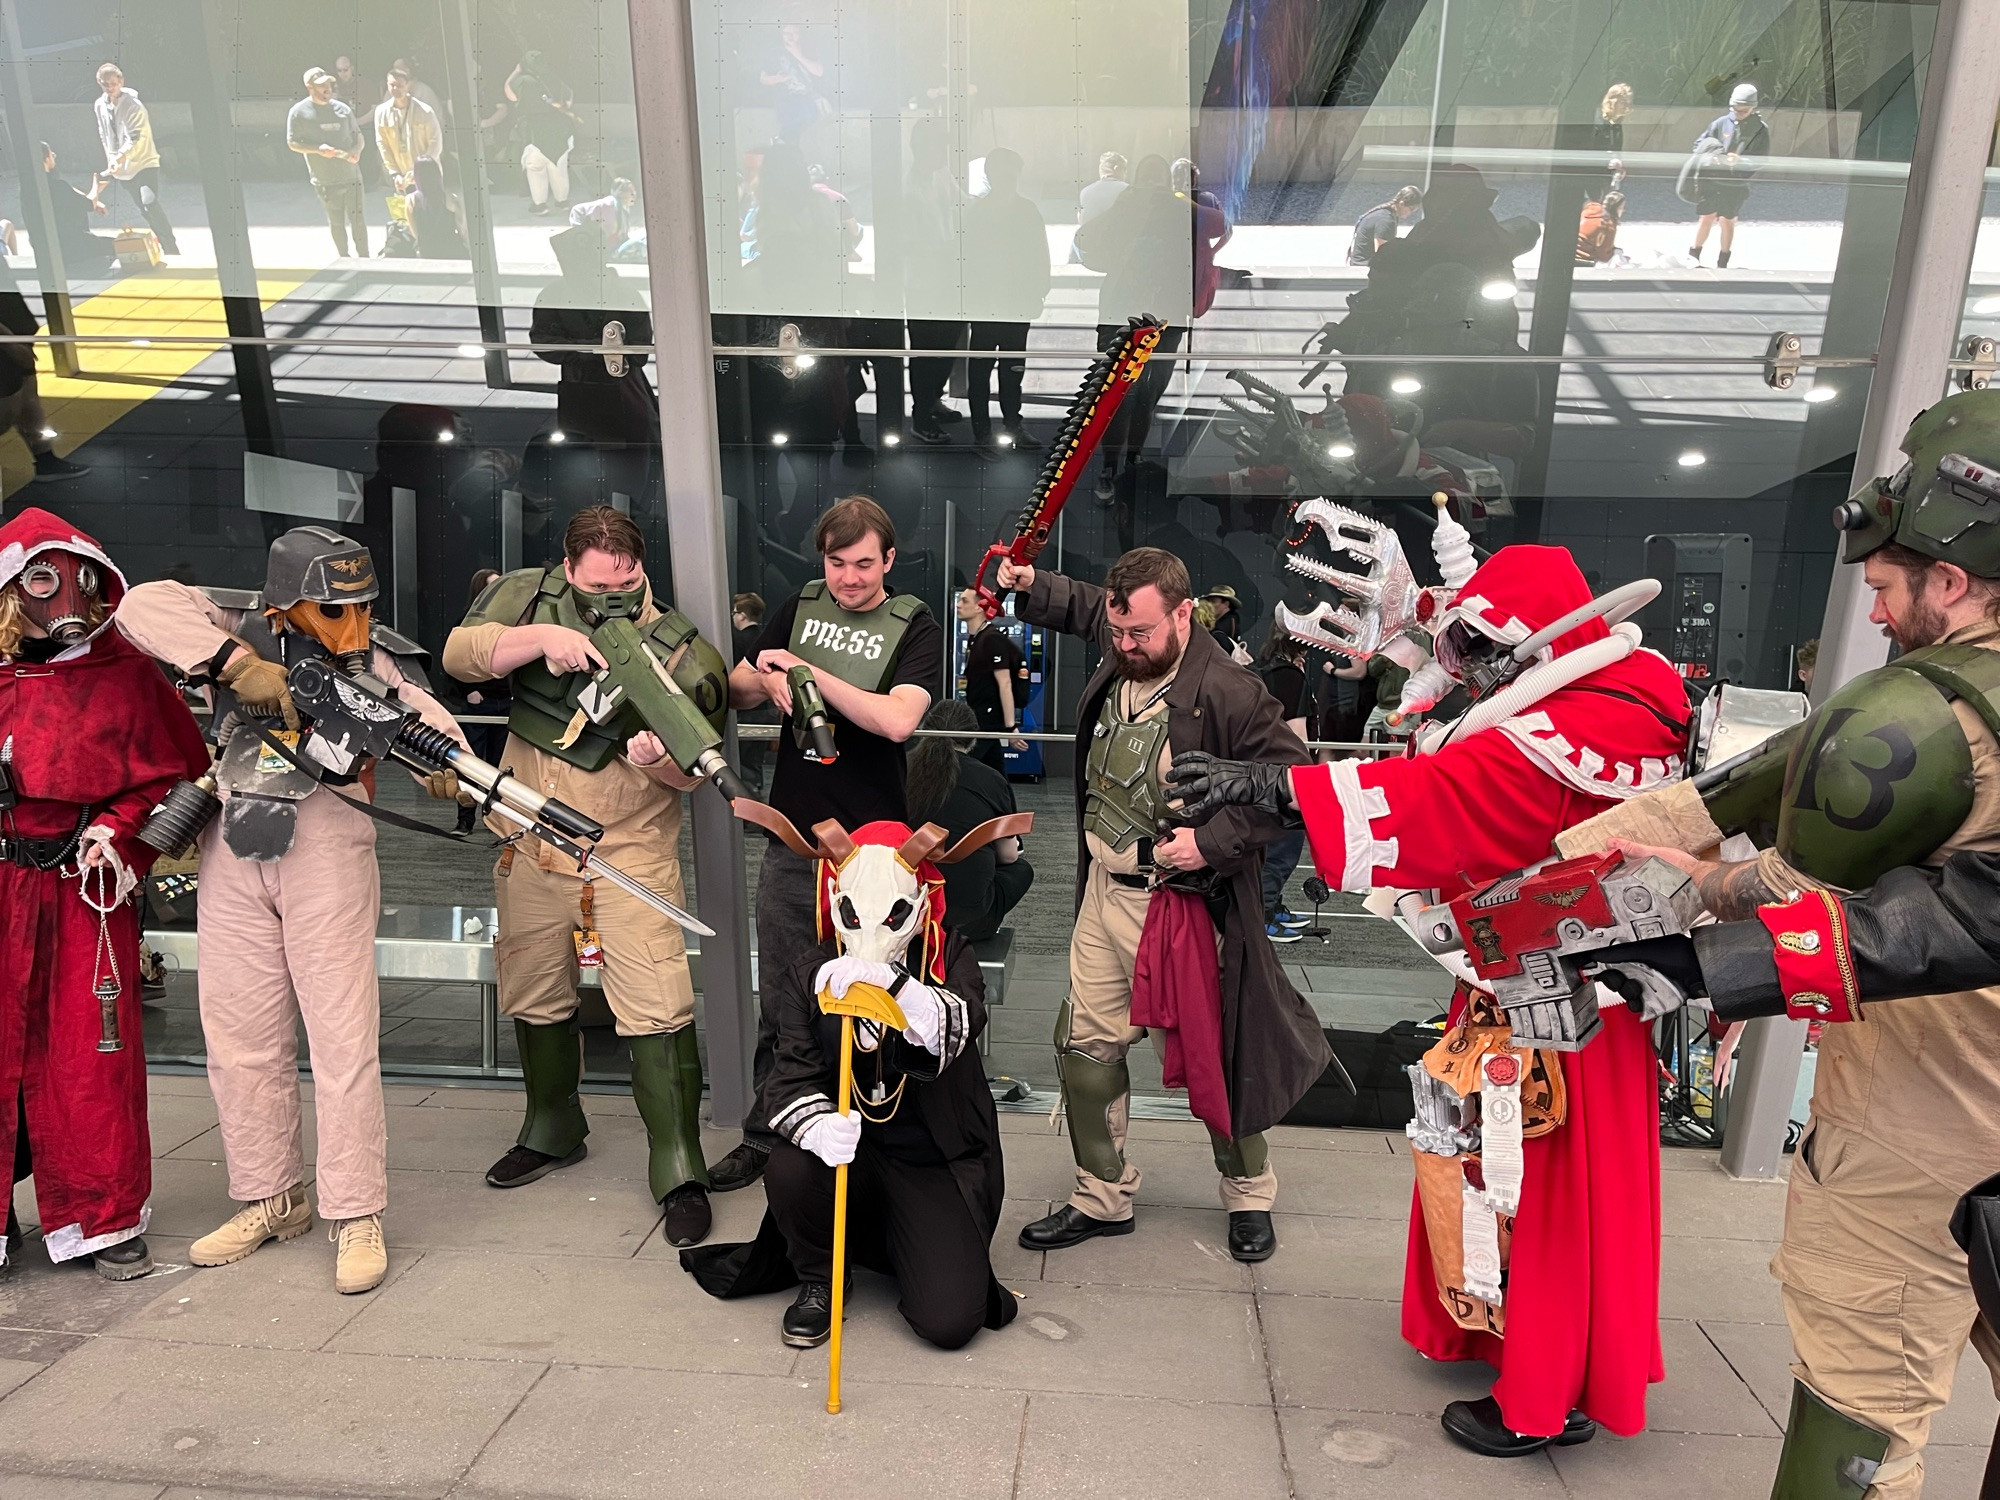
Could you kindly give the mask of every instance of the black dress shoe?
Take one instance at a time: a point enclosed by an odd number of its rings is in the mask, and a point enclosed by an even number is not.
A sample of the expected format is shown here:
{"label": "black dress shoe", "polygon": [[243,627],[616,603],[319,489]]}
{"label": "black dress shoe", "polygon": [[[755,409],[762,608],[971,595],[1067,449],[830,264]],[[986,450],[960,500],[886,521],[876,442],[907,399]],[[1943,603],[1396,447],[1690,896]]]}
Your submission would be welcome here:
{"label": "black dress shoe", "polygon": [[1018,1242],[1023,1248],[1035,1251],[1045,1251],[1070,1247],[1096,1237],[1129,1235],[1135,1230],[1135,1219],[1108,1221],[1098,1220],[1066,1204],[1052,1214],[1028,1224],[1020,1232]]}
{"label": "black dress shoe", "polygon": [[697,1244],[707,1237],[712,1225],[712,1217],[706,1189],[700,1183],[687,1183],[669,1191],[664,1200],[664,1235],[668,1242],[678,1248]]}
{"label": "black dress shoe", "polygon": [[792,1305],[786,1310],[782,1322],[782,1340],[786,1345],[798,1348],[813,1348],[825,1343],[830,1337],[832,1318],[831,1282],[804,1282]]}
{"label": "black dress shoe", "polygon": [[134,1237],[93,1253],[94,1266],[100,1277],[113,1282],[123,1282],[145,1277],[155,1268],[148,1247],[142,1235]]}
{"label": "black dress shoe", "polygon": [[587,1154],[587,1143],[582,1143],[567,1156],[557,1157],[520,1144],[513,1147],[488,1170],[485,1181],[497,1188],[514,1188],[534,1182],[554,1171],[580,1162]]}
{"label": "black dress shoe", "polygon": [[1277,1240],[1269,1211],[1231,1211],[1228,1216],[1228,1246],[1231,1256],[1240,1263],[1255,1263],[1267,1260],[1276,1252]]}
{"label": "black dress shoe", "polygon": [[761,1178],[767,1166],[769,1153],[756,1147],[745,1140],[709,1168],[709,1191],[714,1192],[730,1192],[749,1186]]}
{"label": "black dress shoe", "polygon": [[1571,1446],[1589,1441],[1596,1433],[1596,1424],[1579,1412],[1570,1412],[1563,1433],[1553,1438],[1516,1433],[1503,1424],[1498,1401],[1489,1396],[1475,1401],[1456,1401],[1448,1404],[1441,1417],[1441,1423],[1448,1435],[1465,1447],[1484,1456],[1511,1457],[1531,1455],[1549,1446]]}

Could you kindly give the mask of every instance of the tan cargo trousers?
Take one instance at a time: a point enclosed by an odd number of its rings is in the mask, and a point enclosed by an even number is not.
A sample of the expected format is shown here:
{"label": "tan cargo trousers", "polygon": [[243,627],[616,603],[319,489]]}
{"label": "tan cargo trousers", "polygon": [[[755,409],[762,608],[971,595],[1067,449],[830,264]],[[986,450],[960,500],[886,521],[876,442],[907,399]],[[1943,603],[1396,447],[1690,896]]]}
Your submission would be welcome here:
{"label": "tan cargo trousers", "polygon": [[1796,1356],[1792,1373],[1844,1414],[1890,1435],[1890,1446],[1867,1500],[1916,1500],[1923,1488],[1922,1454],[1933,1415],[1947,1404],[1962,1353],[1969,1337],[2000,1387],[2000,1339],[1978,1314],[1969,1283],[1966,1258],[1951,1238],[1948,1225],[1960,1194],[1857,1131],[1815,1117],[1799,1147],[1790,1176],[1783,1243],[1770,1268],[1780,1282]]}
{"label": "tan cargo trousers", "polygon": [[[1106,1064],[1120,1061],[1144,1032],[1130,1024],[1132,979],[1151,893],[1114,882],[1101,864],[1091,864],[1070,950],[1071,1027],[1068,1046]],[[1070,1205],[1103,1222],[1129,1220],[1142,1178],[1139,1168],[1128,1159],[1121,1180],[1109,1183],[1079,1166]],[[1224,1208],[1231,1211],[1269,1210],[1275,1201],[1277,1177],[1268,1164],[1259,1175],[1243,1177],[1219,1176],[1219,1195]],[[1109,1119],[1113,1141],[1123,1154],[1129,1123],[1129,1096],[1112,1107]]]}
{"label": "tan cargo trousers", "polygon": [[[575,932],[579,927],[582,880],[572,871],[542,869],[528,850],[496,865],[494,884],[499,932],[494,952],[501,1013],[539,1026],[567,1022],[578,1009]],[[607,881],[594,881],[592,925],[598,933],[603,959],[600,978],[620,1036],[632,1037],[677,1032],[692,1022],[694,995],[682,929],[671,919]],[[620,866],[677,905],[687,906],[678,860],[670,855],[635,866]]]}

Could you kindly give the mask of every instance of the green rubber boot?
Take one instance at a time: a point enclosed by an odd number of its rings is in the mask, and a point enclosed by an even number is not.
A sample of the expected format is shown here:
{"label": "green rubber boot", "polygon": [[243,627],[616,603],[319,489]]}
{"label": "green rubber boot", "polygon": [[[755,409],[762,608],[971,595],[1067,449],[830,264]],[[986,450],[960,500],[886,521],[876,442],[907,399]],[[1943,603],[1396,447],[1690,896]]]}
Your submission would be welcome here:
{"label": "green rubber boot", "polygon": [[630,1038],[633,1095],[647,1128],[649,1143],[649,1184],[655,1201],[664,1201],[671,1192],[690,1183],[706,1189],[709,1177],[700,1144],[699,1118],[702,1078],[694,1028],[691,1024],[675,1032]]}
{"label": "green rubber boot", "polygon": [[584,1143],[590,1129],[577,1093],[583,1069],[582,1039],[567,1022],[540,1026],[515,1018],[515,1027],[527,1098],[526,1114],[516,1143],[554,1158],[566,1158]]}

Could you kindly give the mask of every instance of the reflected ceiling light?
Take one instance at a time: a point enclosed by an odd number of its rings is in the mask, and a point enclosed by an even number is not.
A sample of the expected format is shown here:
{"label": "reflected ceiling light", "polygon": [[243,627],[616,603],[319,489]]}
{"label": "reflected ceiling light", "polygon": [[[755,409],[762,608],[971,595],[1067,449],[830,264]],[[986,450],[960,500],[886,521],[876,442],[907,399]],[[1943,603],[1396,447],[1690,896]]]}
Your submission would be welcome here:
{"label": "reflected ceiling light", "polygon": [[1004,448],[1010,448],[1014,446],[1015,440],[1012,434],[1008,433],[1001,433],[996,439],[997,446]]}
{"label": "reflected ceiling light", "polygon": [[816,357],[808,354],[801,354],[795,361],[796,368],[801,371],[813,368],[817,362]]}
{"label": "reflected ceiling light", "polygon": [[1695,468],[1704,465],[1707,460],[1705,454],[1698,450],[1688,450],[1679,454],[1676,461],[1678,465],[1684,468]]}
{"label": "reflected ceiling light", "polygon": [[1509,300],[1517,295],[1517,286],[1511,280],[1497,279],[1481,285],[1480,292],[1482,298],[1495,301]]}
{"label": "reflected ceiling light", "polygon": [[1406,375],[1395,378],[1390,385],[1391,392],[1401,395],[1408,395],[1418,393],[1422,388],[1422,382],[1415,377]]}
{"label": "reflected ceiling light", "polygon": [[884,434],[881,439],[882,445],[886,447],[895,447],[900,445],[901,439],[900,434],[892,431]]}
{"label": "reflected ceiling light", "polygon": [[449,429],[441,429],[437,434],[437,442],[441,444],[449,444],[455,442],[455,433]]}
{"label": "reflected ceiling light", "polygon": [[59,436],[58,430],[48,427],[44,427],[41,431],[40,435],[44,440],[53,441]]}
{"label": "reflected ceiling light", "polygon": [[1343,442],[1337,442],[1327,446],[1327,456],[1337,459],[1345,459],[1353,457],[1356,451],[1352,444]]}
{"label": "reflected ceiling light", "polygon": [[567,442],[567,434],[561,429],[553,429],[549,435],[548,442],[552,445],[559,445]]}
{"label": "reflected ceiling light", "polygon": [[1810,404],[1819,404],[1835,400],[1838,394],[1837,388],[1829,385],[1817,385],[1804,393],[1802,399]]}
{"label": "reflected ceiling light", "polygon": [[456,353],[457,357],[464,359],[482,359],[486,350],[478,344],[465,343],[457,346]]}
{"label": "reflected ceiling light", "polygon": [[786,445],[789,441],[788,434],[781,432],[774,432],[770,438],[771,445],[775,447],[781,447]]}
{"label": "reflected ceiling light", "polygon": [[152,342],[150,339],[140,338],[136,338],[129,341],[133,347],[150,347]]}
{"label": "reflected ceiling light", "polygon": [[1977,315],[1989,315],[2000,313],[2000,296],[1985,296],[1974,302],[1971,310]]}

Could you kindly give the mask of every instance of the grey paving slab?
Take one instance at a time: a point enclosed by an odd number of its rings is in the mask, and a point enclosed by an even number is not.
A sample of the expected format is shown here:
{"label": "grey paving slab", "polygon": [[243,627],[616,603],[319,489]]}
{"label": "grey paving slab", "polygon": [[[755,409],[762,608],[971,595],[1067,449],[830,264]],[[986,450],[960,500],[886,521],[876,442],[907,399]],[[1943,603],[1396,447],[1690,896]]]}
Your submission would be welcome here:
{"label": "grey paving slab", "polygon": [[1782,1434],[1782,1420],[1776,1420],[1747,1383],[1692,1321],[1668,1320],[1660,1326],[1666,1380],[1650,1388],[1647,1403],[1647,1423],[1651,1430],[1727,1436],[1766,1436]]}
{"label": "grey paving slab", "polygon": [[1349,1412],[1382,1412],[1434,1417],[1450,1399],[1474,1399],[1489,1392],[1495,1373],[1482,1362],[1444,1363],[1427,1361],[1401,1340],[1399,1302],[1260,1293],[1258,1299],[1279,1404]]}
{"label": "grey paving slab", "polygon": [[1604,1433],[1591,1442],[1566,1449],[1550,1450],[1550,1460],[1570,1495],[1616,1497],[1620,1500],[1684,1500],[1692,1491],[1717,1496],[1757,1497],[1767,1494],[1782,1445],[1780,1436],[1743,1437],[1647,1432],[1626,1440]]}
{"label": "grey paving slab", "polygon": [[1046,1253],[1042,1280],[1072,1285],[1167,1287],[1247,1293],[1251,1288],[1250,1268],[1233,1260],[1227,1251],[1227,1216],[1219,1207],[1202,1209],[1144,1206],[1137,1215],[1137,1227],[1130,1236],[1094,1239],[1067,1249]]}
{"label": "grey paving slab", "polygon": [[[583,1500],[655,1500],[663,1493],[691,1497],[825,1495],[852,1489],[876,1497],[962,1496],[967,1500],[1001,1500],[1010,1495],[1021,1439],[1024,1396],[1010,1391],[885,1384],[869,1379],[859,1361],[851,1361],[840,1415],[826,1414],[824,1378],[767,1378],[556,1366],[505,1424],[452,1495],[494,1500],[534,1500],[555,1495]],[[579,1452],[580,1432],[591,1434],[587,1449]]]}
{"label": "grey paving slab", "polygon": [[627,1258],[638,1251],[661,1216],[640,1181],[599,1175],[587,1161],[523,1188],[504,1191],[489,1187],[480,1173],[390,1170],[385,1234],[392,1248],[487,1250],[499,1246],[550,1253]]}
{"label": "grey paving slab", "polygon": [[[334,1289],[335,1248],[319,1229],[291,1241],[266,1244],[243,1260],[224,1267],[196,1268],[159,1286],[158,1294],[108,1328],[119,1337],[223,1346],[303,1350],[318,1349],[380,1297],[417,1261],[420,1253],[393,1249],[384,1286],[366,1294],[342,1295]],[[152,1286],[156,1278],[147,1278],[135,1287]]]}
{"label": "grey paving slab", "polygon": [[1278,1208],[1290,1213],[1407,1219],[1414,1179],[1409,1162],[1389,1153],[1308,1151],[1280,1145],[1271,1149],[1270,1158],[1279,1180]]}
{"label": "grey paving slab", "polygon": [[[353,1486],[386,1496],[437,1496],[458,1477],[542,1373],[543,1366],[481,1361],[412,1360],[246,1348],[221,1358],[208,1346],[100,1337],[0,1402],[0,1473],[18,1469],[97,1479],[139,1479],[332,1492]],[[117,1420],[79,1421],[86,1412],[117,1412]]]}
{"label": "grey paving slab", "polygon": [[[1142,1496],[1154,1500],[1204,1500],[1223,1495],[1249,1500],[1290,1495],[1276,1419],[1269,1406],[1040,1394],[1029,1397],[1014,1496],[1020,1500]],[[1080,1462],[1084,1455],[1102,1451],[1106,1462]],[[1105,1449],[1106,1434],[1116,1434],[1114,1446]]]}
{"label": "grey paving slab", "polygon": [[85,1341],[86,1335],[37,1330],[0,1327],[0,1359],[40,1365],[50,1363],[79,1346]]}
{"label": "grey paving slab", "polygon": [[1397,1155],[1406,1139],[1400,1130],[1393,1132],[1370,1128],[1334,1129],[1299,1127],[1280,1127],[1266,1133],[1268,1145],[1295,1150],[1318,1150],[1348,1152],[1368,1156]]}
{"label": "grey paving slab", "polygon": [[154,1094],[149,1097],[148,1118],[153,1156],[164,1156],[214,1127],[216,1123],[216,1113],[212,1098],[205,1093],[201,1095],[187,1094]]}
{"label": "grey paving slab", "polygon": [[[156,1156],[164,1161],[198,1163],[220,1167],[227,1161],[219,1126],[211,1119],[210,1127],[188,1138],[169,1151],[156,1151]],[[309,1103],[303,1106],[301,1118],[302,1157],[308,1179],[312,1177],[317,1151],[316,1124]]]}
{"label": "grey paving slab", "polygon": [[98,1276],[87,1259],[56,1265],[50,1264],[40,1240],[30,1240],[18,1258],[0,1273],[0,1329],[54,1334],[87,1335],[102,1331],[152,1300],[169,1283],[177,1284],[188,1279],[185,1266],[176,1272],[160,1272],[133,1282],[111,1283]]}
{"label": "grey paving slab", "polygon": [[1410,1500],[1423,1495],[1477,1495],[1498,1500],[1541,1500],[1566,1494],[1548,1458],[1541,1455],[1503,1462],[1482,1458],[1458,1447],[1444,1435],[1434,1416],[1335,1413],[1282,1407],[1278,1414],[1299,1500]]}
{"label": "grey paving slab", "polygon": [[995,1276],[1004,1286],[1019,1290],[1025,1283],[1043,1280],[1047,1257],[1044,1253],[1023,1249],[1018,1242],[1019,1231],[1026,1223],[1044,1216],[1053,1210],[1060,1200],[1024,1198],[1006,1200],[990,1249],[990,1256]]}
{"label": "grey paving slab", "polygon": [[0,1474],[0,1500],[154,1500],[162,1494],[163,1486],[157,1483],[122,1483],[104,1480],[82,1480],[26,1474]]}
{"label": "grey paving slab", "polygon": [[[964,1351],[946,1352],[922,1344],[892,1311],[893,1290],[880,1278],[857,1278],[857,1316],[849,1321],[848,1362],[858,1378],[896,1372],[895,1378],[944,1385],[1184,1399],[1192,1372],[1199,1370],[1203,1393],[1216,1401],[1267,1402],[1268,1384],[1249,1296],[1150,1288],[1076,1287],[1044,1282],[1024,1286],[1019,1315],[1007,1329],[979,1334]],[[876,1305],[889,1310],[888,1317],[872,1316]]]}
{"label": "grey paving slab", "polygon": [[[222,1164],[219,1136],[212,1132],[196,1139],[213,1141],[216,1149],[213,1157],[186,1158],[178,1154],[154,1160],[151,1230],[164,1236],[191,1239],[207,1234],[229,1218],[242,1206],[229,1197],[227,1172]],[[306,1181],[312,1180],[312,1159],[308,1154],[305,1164]]]}
{"label": "grey paving slab", "polygon": [[1662,1231],[1667,1236],[1747,1239],[1774,1242],[1781,1238],[1786,1191],[1783,1182],[1739,1181],[1728,1177],[1717,1168],[1711,1172],[1662,1172]]}
{"label": "grey paving slab", "polygon": [[1280,1243],[1277,1254],[1252,1269],[1258,1289],[1297,1295],[1395,1300],[1400,1297],[1406,1253],[1407,1223],[1393,1219],[1305,1215],[1280,1212],[1272,1214]]}
{"label": "grey paving slab", "polygon": [[1779,1246],[1773,1241],[1676,1236],[1662,1240],[1661,1312],[1664,1318],[1713,1318],[1742,1323],[1783,1323],[1783,1309],[1779,1286],[1769,1271],[1769,1262]]}
{"label": "grey paving slab", "polygon": [[659,1259],[621,1260],[431,1250],[328,1343],[327,1349],[340,1353],[597,1365],[783,1375],[797,1353],[779,1341],[777,1323],[784,1297],[723,1302],[706,1295],[679,1266]]}
{"label": "grey paving slab", "polygon": [[46,1364],[0,1357],[0,1398],[43,1372]]}
{"label": "grey paving slab", "polygon": [[[483,1173],[514,1144],[519,1128],[517,1112],[422,1105],[387,1110],[389,1166],[402,1169]],[[643,1178],[646,1173],[646,1139],[643,1124],[635,1116],[603,1110],[592,1119],[586,1160],[572,1174],[585,1167],[591,1177]]]}

